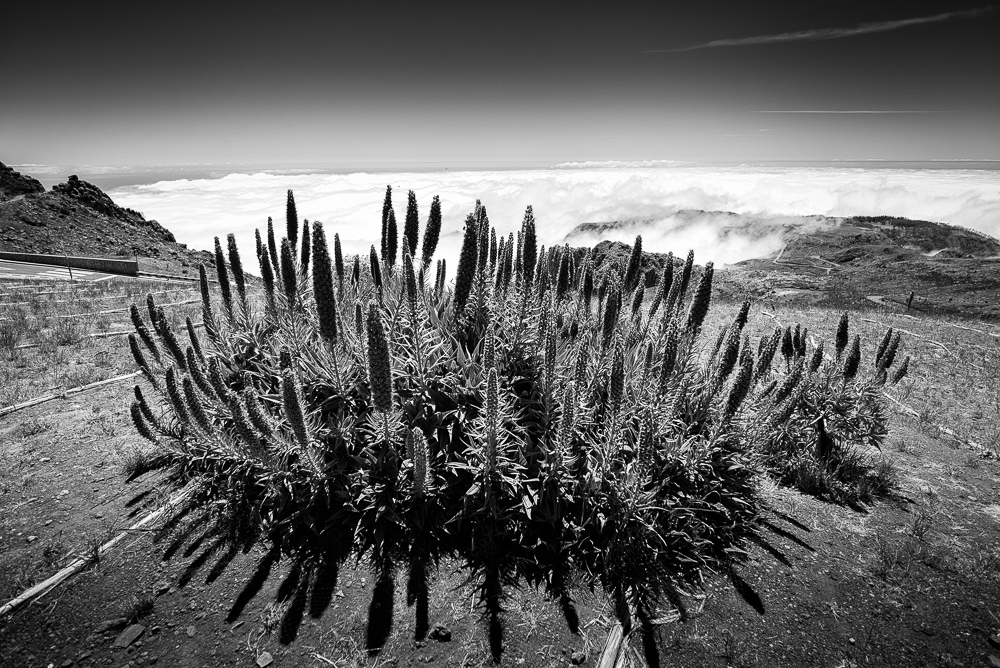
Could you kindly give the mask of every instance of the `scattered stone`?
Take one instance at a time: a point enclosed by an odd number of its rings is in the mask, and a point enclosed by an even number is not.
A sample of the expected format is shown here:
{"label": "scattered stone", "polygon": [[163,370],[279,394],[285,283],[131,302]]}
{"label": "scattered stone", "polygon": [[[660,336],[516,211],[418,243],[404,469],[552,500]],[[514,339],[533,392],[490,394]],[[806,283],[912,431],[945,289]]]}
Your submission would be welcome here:
{"label": "scattered stone", "polygon": [[265,651],[260,654],[257,659],[256,663],[259,668],[265,668],[273,663],[273,658],[270,653]]}
{"label": "scattered stone", "polygon": [[345,595],[344,590],[340,589],[335,592],[334,596],[338,598],[343,598]]}
{"label": "scattered stone", "polygon": [[576,651],[571,654],[571,663],[574,665],[582,665],[586,660],[586,654],[580,651]]}
{"label": "scattered stone", "polygon": [[145,627],[140,624],[134,624],[127,627],[116,639],[113,644],[114,647],[125,648],[129,647],[134,642],[144,633]]}
{"label": "scattered stone", "polygon": [[191,601],[190,606],[189,606],[191,610],[196,610],[197,608],[197,604],[195,601]]}
{"label": "scattered stone", "polygon": [[194,637],[196,633],[196,628],[193,626],[188,626],[186,630],[187,635],[190,637]]}
{"label": "scattered stone", "polygon": [[30,543],[34,542],[37,538],[37,536],[31,535],[29,535],[26,539],[27,542]]}
{"label": "scattered stone", "polygon": [[61,664],[61,668],[69,668],[74,665],[74,660],[70,658],[71,659],[67,659]]}
{"label": "scattered stone", "polygon": [[989,644],[998,649],[1000,649],[1000,634],[999,634],[988,637]]}
{"label": "scattered stone", "polygon": [[442,642],[448,642],[451,640],[452,636],[450,629],[443,625],[436,625],[429,635],[430,638]]}
{"label": "scattered stone", "polygon": [[46,525],[44,526],[48,526],[52,524],[53,520],[49,519],[50,520],[46,520],[44,524]]}
{"label": "scattered stone", "polygon": [[128,623],[128,619],[123,617],[120,618],[108,619],[101,622],[98,626],[95,632],[98,633],[104,633],[123,629]]}
{"label": "scattered stone", "polygon": [[161,582],[156,585],[155,596],[159,597],[168,593],[171,587],[170,583],[166,582]]}
{"label": "scattered stone", "polygon": [[231,628],[231,630],[235,630],[239,628],[244,624],[244,620],[238,620]]}

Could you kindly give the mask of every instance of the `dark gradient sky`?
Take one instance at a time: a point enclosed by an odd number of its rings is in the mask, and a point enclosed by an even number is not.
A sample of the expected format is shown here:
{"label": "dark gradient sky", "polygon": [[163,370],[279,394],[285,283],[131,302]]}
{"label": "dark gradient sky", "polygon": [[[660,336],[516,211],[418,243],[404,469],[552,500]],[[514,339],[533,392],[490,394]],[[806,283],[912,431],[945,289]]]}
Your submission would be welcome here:
{"label": "dark gradient sky", "polygon": [[[244,3],[225,8],[211,2],[162,4],[103,2],[70,5],[21,2],[6,10],[0,49],[0,159],[9,164],[99,165],[201,163],[247,163],[260,165],[430,163],[444,166],[545,164],[589,160],[909,160],[1000,159],[1000,12],[987,4],[955,2],[795,3],[699,2],[678,10],[661,3],[604,3],[602,10],[569,4],[462,3],[396,7],[391,3]],[[984,11],[891,30],[836,39],[693,48],[714,41],[896,21],[976,9]],[[922,113],[761,113],[769,111],[878,111]],[[691,49],[667,54],[645,51]]]}

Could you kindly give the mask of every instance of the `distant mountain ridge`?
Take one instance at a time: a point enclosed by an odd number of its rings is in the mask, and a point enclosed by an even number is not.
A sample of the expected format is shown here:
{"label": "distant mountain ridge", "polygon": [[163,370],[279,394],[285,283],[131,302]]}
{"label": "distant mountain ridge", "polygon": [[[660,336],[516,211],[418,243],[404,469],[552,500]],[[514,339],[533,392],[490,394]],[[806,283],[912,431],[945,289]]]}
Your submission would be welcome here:
{"label": "distant mountain ridge", "polygon": [[[912,310],[1000,321],[1000,240],[980,232],[942,223],[887,216],[863,216],[836,218],[822,216],[782,217],[776,226],[774,219],[759,219],[726,212],[678,211],[671,218],[685,226],[731,219],[733,224],[727,229],[715,229],[721,238],[733,233],[752,238],[756,234],[781,232],[784,243],[779,252],[766,257],[743,261],[716,271],[716,292],[734,299],[748,297],[773,303],[798,303],[850,308],[879,306],[903,310],[913,292]],[[626,262],[632,246],[607,238],[647,233],[663,218],[585,223],[574,228],[566,237],[567,243],[586,241],[588,246],[603,238],[596,248],[598,265],[610,261]],[[662,265],[663,254],[645,252],[644,265],[655,269]],[[677,248],[673,253],[682,257],[687,249]]]}
{"label": "distant mountain ridge", "polygon": [[0,250],[48,254],[66,254],[87,256],[139,258],[141,270],[197,275],[197,263],[211,264],[213,256],[206,251],[194,251],[176,242],[174,235],[155,220],[148,220],[139,212],[119,206],[98,187],[73,175],[47,192],[38,180],[22,175],[0,162]]}

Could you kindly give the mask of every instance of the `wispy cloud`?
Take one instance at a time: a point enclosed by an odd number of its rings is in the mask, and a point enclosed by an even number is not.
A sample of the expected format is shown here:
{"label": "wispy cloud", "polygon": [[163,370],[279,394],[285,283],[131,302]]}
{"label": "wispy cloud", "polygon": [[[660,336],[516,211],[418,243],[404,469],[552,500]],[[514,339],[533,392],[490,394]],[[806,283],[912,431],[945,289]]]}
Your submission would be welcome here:
{"label": "wispy cloud", "polygon": [[749,113],[768,114],[950,114],[959,112],[944,110],[756,110]]}
{"label": "wispy cloud", "polygon": [[913,26],[943,22],[951,20],[977,17],[995,11],[994,6],[976,9],[941,13],[936,15],[895,20],[863,23],[853,27],[841,28],[822,28],[767,35],[761,35],[739,38],[722,39],[682,48],[645,50],[644,53],[672,53],[719,47],[742,46],[749,46],[790,42],[830,40],[869,34],[887,32]]}

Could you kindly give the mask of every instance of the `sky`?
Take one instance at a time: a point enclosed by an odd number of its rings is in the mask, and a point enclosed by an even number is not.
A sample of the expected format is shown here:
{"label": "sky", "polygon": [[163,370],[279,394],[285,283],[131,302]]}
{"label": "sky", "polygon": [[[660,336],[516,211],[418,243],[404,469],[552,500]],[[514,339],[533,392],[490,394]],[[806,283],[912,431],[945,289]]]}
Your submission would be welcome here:
{"label": "sky", "polygon": [[0,45],[0,161],[17,165],[177,165],[333,166],[348,169],[415,167],[444,169],[546,166],[569,161],[666,160],[713,162],[824,160],[1000,160],[1000,7],[985,2],[669,3],[651,3],[451,3],[184,3],[96,2],[67,11],[42,3],[20,2],[4,9],[4,35]]}

